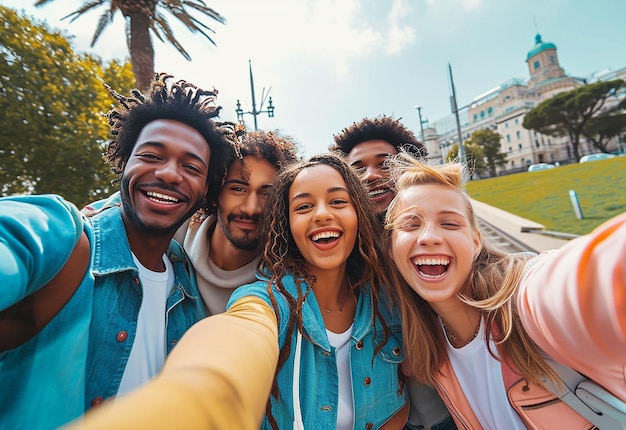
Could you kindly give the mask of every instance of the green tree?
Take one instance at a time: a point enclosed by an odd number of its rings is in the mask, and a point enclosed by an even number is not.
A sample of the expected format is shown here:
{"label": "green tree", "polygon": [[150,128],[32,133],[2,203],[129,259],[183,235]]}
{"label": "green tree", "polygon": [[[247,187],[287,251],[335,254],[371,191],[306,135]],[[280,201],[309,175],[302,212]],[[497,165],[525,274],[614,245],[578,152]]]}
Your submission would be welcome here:
{"label": "green tree", "polygon": [[[125,18],[126,24],[126,37],[137,88],[146,89],[154,74],[154,49],[150,33],[151,31],[162,43],[164,37],[190,62],[191,57],[175,37],[167,20],[160,10],[167,11],[179,20],[193,33],[198,32],[208,39],[214,46],[215,44],[209,33],[215,33],[212,29],[189,13],[187,9],[192,9],[220,23],[225,23],[225,18],[209,7],[201,0],[90,0],[85,2],[82,6],[62,19],[72,17],[72,21],[84,14],[98,7],[107,5],[108,9],[101,15],[95,30],[91,44],[92,48],[105,28],[113,21],[115,13],[119,10]],[[34,6],[41,6],[54,0],[37,0]]]}
{"label": "green tree", "polygon": [[[485,160],[484,162],[485,156],[483,149],[474,142],[467,140],[464,144],[467,165],[469,166],[471,171],[480,177],[480,172],[486,169]],[[454,161],[458,161],[458,144],[454,144],[450,149],[445,159],[450,162]]]}
{"label": "green tree", "polygon": [[608,145],[613,138],[626,132],[626,97],[620,103],[615,105],[611,108],[592,118],[588,121],[583,130],[583,135],[599,150],[603,152],[608,152]]}
{"label": "green tree", "polygon": [[111,63],[105,66],[94,56],[75,54],[69,41],[62,33],[50,30],[46,25],[17,14],[14,10],[0,6],[0,18],[3,24],[0,28],[0,71],[3,78],[0,82],[0,110],[4,113],[0,118],[0,195],[27,193],[58,193],[79,206],[111,192],[111,181],[114,177],[102,157],[103,147],[108,137],[109,127],[103,114],[112,108],[114,100],[103,86],[104,79],[118,91],[127,91],[134,86],[130,64]]}
{"label": "green tree", "polygon": [[610,81],[600,82],[582,86],[573,90],[557,94],[553,97],[542,102],[524,116],[523,127],[545,134],[555,136],[568,136],[573,150],[574,156],[577,161],[580,157],[580,138],[588,123],[595,115],[602,111],[607,99],[617,95],[621,88],[626,85],[625,81],[619,79]]}
{"label": "green tree", "polygon": [[484,156],[484,165],[490,176],[494,177],[497,176],[497,167],[505,166],[507,154],[500,152],[502,136],[489,129],[485,129],[481,130],[475,131],[465,143],[467,145],[480,147]]}

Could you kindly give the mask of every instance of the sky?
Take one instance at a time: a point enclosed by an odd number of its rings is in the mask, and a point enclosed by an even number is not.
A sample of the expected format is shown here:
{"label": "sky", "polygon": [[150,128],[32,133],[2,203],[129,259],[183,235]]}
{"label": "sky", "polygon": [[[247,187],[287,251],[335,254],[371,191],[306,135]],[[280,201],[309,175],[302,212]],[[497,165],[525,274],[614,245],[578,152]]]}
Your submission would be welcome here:
{"label": "sky", "polygon": [[[364,118],[386,115],[399,119],[419,137],[420,127],[417,106],[421,106],[422,120],[433,122],[449,115],[451,88],[447,64],[451,65],[458,106],[466,106],[477,96],[512,78],[529,79],[525,55],[533,46],[536,33],[556,45],[560,64],[568,75],[586,77],[601,70],[626,67],[626,1],[619,0],[210,0],[204,2],[227,19],[224,25],[190,11],[214,30],[215,47],[201,35],[191,33],[171,15],[166,15],[176,37],[193,59],[187,62],[173,47],[154,38],[156,72],[166,72],[204,88],[218,88],[218,104],[222,106],[221,121],[236,121],[236,99],[240,100],[244,111],[251,111],[249,60],[252,64],[257,110],[264,91],[272,97],[276,115],[271,119],[263,112],[256,117],[261,130],[277,130],[296,139],[304,156],[325,152],[342,129]],[[97,20],[107,7],[99,7],[71,22],[60,19],[87,2],[82,0],[56,0],[35,8],[35,0],[0,0],[0,4],[19,10],[71,36],[75,51],[92,53],[104,60],[128,58],[123,17],[119,12],[92,49],[90,45]],[[247,129],[253,129],[253,115],[244,115]]]}

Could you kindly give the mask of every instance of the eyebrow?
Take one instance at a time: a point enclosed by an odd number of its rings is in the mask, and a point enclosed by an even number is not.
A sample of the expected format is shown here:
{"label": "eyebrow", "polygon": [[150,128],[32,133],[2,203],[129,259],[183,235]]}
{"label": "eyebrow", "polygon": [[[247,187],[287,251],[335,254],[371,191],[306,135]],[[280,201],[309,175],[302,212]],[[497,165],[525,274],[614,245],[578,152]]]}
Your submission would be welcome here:
{"label": "eyebrow", "polygon": [[[373,156],[378,159],[387,158],[393,155],[393,154],[386,152],[388,153],[380,153]],[[350,166],[354,166],[356,164],[363,163],[363,160],[361,159],[357,159],[350,163]]]}
{"label": "eyebrow", "polygon": [[[328,189],[327,188],[327,193],[340,192],[345,192],[349,194],[348,190],[344,187],[339,186],[337,187],[332,187]],[[300,194],[293,195],[295,196],[291,199],[293,201],[297,199],[299,199],[311,197],[311,193],[300,193]]]}
{"label": "eyebrow", "polygon": [[[164,143],[156,141],[147,141],[136,145],[135,148],[136,149],[140,148],[144,146],[149,146],[161,149],[164,149],[166,145]],[[184,153],[186,156],[194,159],[203,164],[203,166],[208,167],[207,163],[205,162],[203,158],[192,152],[188,151]]]}

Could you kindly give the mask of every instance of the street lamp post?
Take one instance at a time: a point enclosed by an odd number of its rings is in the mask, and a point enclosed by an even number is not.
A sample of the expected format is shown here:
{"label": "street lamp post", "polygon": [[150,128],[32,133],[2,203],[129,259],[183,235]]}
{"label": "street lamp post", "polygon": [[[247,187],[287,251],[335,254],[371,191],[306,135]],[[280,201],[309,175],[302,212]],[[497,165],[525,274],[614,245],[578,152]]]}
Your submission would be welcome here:
{"label": "street lamp post", "polygon": [[449,74],[451,86],[451,90],[452,94],[450,99],[452,112],[455,114],[457,128],[458,140],[459,141],[458,154],[460,163],[465,164],[466,162],[466,158],[465,149],[463,143],[460,122],[456,97],[455,89],[452,74],[451,64],[449,62]]}
{"label": "street lamp post", "polygon": [[238,121],[242,124],[244,123],[244,115],[249,114],[253,116],[254,120],[254,130],[258,131],[257,116],[262,113],[267,113],[270,118],[274,118],[274,110],[275,108],[271,96],[268,99],[268,106],[266,110],[263,110],[263,105],[265,101],[265,97],[268,96],[271,89],[265,94],[265,89],[263,89],[260,105],[258,111],[256,107],[256,103],[254,85],[251,63],[249,59],[249,69],[251,93],[252,110],[246,112],[242,110],[240,100],[237,98],[236,107],[237,105],[236,112]]}
{"label": "street lamp post", "polygon": [[422,144],[424,144],[425,140],[424,139],[424,132],[423,125],[428,123],[428,121],[425,117],[425,119],[422,119],[421,111],[422,107],[420,106],[415,106],[415,107],[418,111],[418,112],[420,127],[421,136],[420,136]]}

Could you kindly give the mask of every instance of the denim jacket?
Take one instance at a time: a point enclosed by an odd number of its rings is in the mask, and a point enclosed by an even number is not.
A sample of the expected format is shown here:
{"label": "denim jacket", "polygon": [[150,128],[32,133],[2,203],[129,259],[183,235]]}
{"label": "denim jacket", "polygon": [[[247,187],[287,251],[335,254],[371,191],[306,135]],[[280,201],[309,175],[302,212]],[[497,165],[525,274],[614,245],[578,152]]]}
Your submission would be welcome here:
{"label": "denim jacket", "polygon": [[[0,353],[0,429],[50,429],[55,428],[81,415],[84,410],[85,372],[92,307],[93,275],[88,270],[79,287],[63,308],[38,334],[18,347]],[[6,309],[47,284],[63,267],[83,231],[87,232],[88,239],[93,243],[89,224],[85,223],[76,207],[59,197],[51,195],[34,196],[14,196],[0,199],[0,310]]]}
{"label": "denim jacket", "polygon": [[[375,346],[381,342],[383,332],[380,320],[376,320],[376,339],[373,321],[373,312],[370,287],[360,289],[352,334],[350,342],[351,347],[350,360],[352,375],[354,415],[354,429],[378,429],[408,401],[403,380],[398,371],[404,356],[402,351],[400,318],[398,313],[390,310],[386,303],[380,301],[379,308],[391,333],[383,349],[374,355]],[[304,427],[314,429],[331,429],[336,427],[338,404],[338,373],[336,363],[335,348],[330,345],[320,310],[314,295],[309,293],[303,307],[303,327],[310,341],[303,337],[301,353],[300,386],[300,401]],[[294,329],[289,355],[277,376],[279,395],[278,401],[271,395],[272,413],[280,428],[291,428],[293,423],[292,385],[296,339],[296,332]],[[261,297],[271,307],[266,281],[259,281],[236,289],[230,299],[229,307],[239,298],[251,295]],[[278,308],[275,312],[279,318],[279,347],[285,345],[289,310],[286,298],[276,293]],[[296,297],[296,285],[292,276],[287,276],[282,280],[289,293]],[[270,429],[269,423],[266,417],[261,428]]]}
{"label": "denim jacket", "polygon": [[[90,330],[90,339],[88,357],[85,409],[98,404],[117,393],[131,350],[136,333],[137,319],[142,299],[142,287],[138,271],[133,261],[119,207],[113,207],[103,211],[89,219],[93,227],[94,241],[94,257],[92,272],[95,277],[93,309],[93,319]],[[168,249],[167,254],[174,268],[175,279],[174,286],[167,300],[166,321],[166,350],[168,354],[186,330],[206,315],[195,281],[195,276],[190,276],[187,271],[191,269],[179,244],[172,240]]]}

